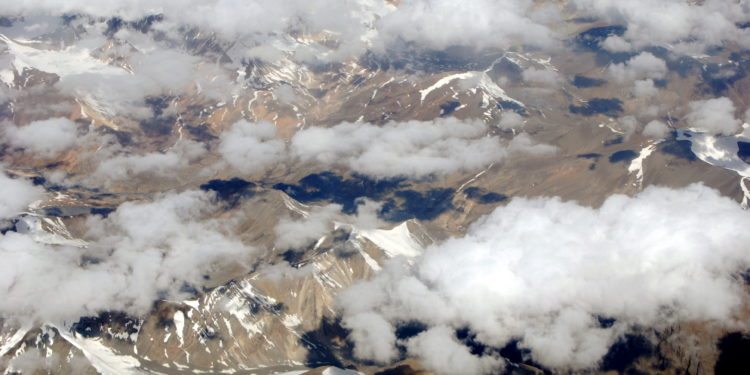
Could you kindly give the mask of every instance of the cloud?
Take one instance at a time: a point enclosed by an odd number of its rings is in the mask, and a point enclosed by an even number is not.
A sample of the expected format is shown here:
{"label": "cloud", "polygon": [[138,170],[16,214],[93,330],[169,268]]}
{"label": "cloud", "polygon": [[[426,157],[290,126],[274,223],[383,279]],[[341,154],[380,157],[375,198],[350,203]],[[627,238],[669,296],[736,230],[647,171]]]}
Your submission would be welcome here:
{"label": "cloud", "polygon": [[16,147],[22,148],[27,152],[35,156],[43,158],[52,158],[58,156],[75,145],[77,137],[77,131],[76,124],[67,118],[53,118],[45,120],[34,121],[24,126],[17,127],[10,124],[6,125],[4,135],[7,142]]}
{"label": "cloud", "polygon": [[526,82],[530,83],[534,83],[548,85],[555,85],[561,81],[561,77],[556,71],[548,69],[540,69],[529,67],[523,71],[522,77]]}
{"label": "cloud", "polygon": [[667,125],[662,122],[657,120],[653,120],[646,125],[643,130],[643,135],[650,138],[657,139],[661,139],[665,137],[669,133],[669,129]]}
{"label": "cloud", "polygon": [[224,159],[231,167],[244,174],[251,174],[263,171],[286,158],[285,151],[285,143],[280,139],[276,138],[276,129],[274,125],[268,122],[250,123],[244,119],[232,125],[230,129],[221,133],[218,151]]}
{"label": "cloud", "polygon": [[659,89],[655,85],[654,81],[651,79],[647,79],[645,80],[641,80],[635,81],[633,91],[633,96],[640,98],[645,98],[652,97],[658,94]]}
{"label": "cloud", "polygon": [[[341,293],[338,302],[345,322],[362,314],[368,314],[368,320],[357,325],[358,334],[350,339],[367,354],[375,346],[381,354],[394,342],[381,331],[398,322],[419,321],[430,327],[470,328],[480,342],[493,347],[502,347],[511,340],[519,340],[521,347],[529,348],[535,361],[554,369],[582,369],[595,367],[616,338],[636,326],[663,328],[679,322],[697,321],[730,322],[742,306],[744,292],[742,280],[735,276],[750,266],[750,254],[746,251],[750,233],[744,230],[750,223],[750,218],[737,203],[702,185],[692,185],[682,189],[650,187],[634,197],[612,195],[600,208],[591,208],[554,198],[516,199],[473,224],[463,238],[454,238],[428,248],[422,256],[411,263],[396,259],[372,279],[355,285]],[[424,356],[425,365],[441,373],[444,358]],[[614,319],[612,327],[600,326],[598,316]],[[426,336],[422,339],[444,343],[447,332],[438,337]],[[370,327],[367,321],[378,321]],[[385,322],[371,315],[378,314]]]}
{"label": "cloud", "polygon": [[[185,26],[198,28],[207,33],[214,33],[225,40],[241,40],[243,45],[251,46],[260,44],[270,46],[273,41],[287,41],[278,34],[290,31],[304,35],[316,36],[319,43],[307,43],[294,46],[310,55],[316,54],[319,60],[330,61],[363,54],[371,25],[377,15],[389,11],[384,1],[367,3],[358,1],[342,2],[334,0],[321,0],[313,2],[302,0],[277,1],[269,0],[240,1],[234,0],[158,0],[148,3],[138,0],[116,1],[105,0],[95,4],[82,0],[65,1],[55,0],[40,2],[22,0],[0,5],[0,13],[29,15],[40,14],[60,15],[65,14],[82,14],[100,18],[117,17],[126,21],[136,21],[148,16],[159,14],[163,16],[163,20],[152,27],[170,36],[180,38]],[[337,41],[335,49],[325,45],[326,41],[332,37]]]}
{"label": "cloud", "polygon": [[519,129],[523,126],[524,122],[524,117],[515,112],[504,112],[497,126],[504,130]]}
{"label": "cloud", "polygon": [[397,357],[397,351],[395,347],[396,339],[393,325],[379,314],[365,312],[346,318],[343,322],[344,327],[351,331],[350,337],[354,342],[363,343],[354,347],[354,355],[358,358],[371,360],[383,364],[389,363]]}
{"label": "cloud", "polygon": [[344,166],[354,171],[376,177],[394,177],[398,176],[421,177],[433,174],[447,174],[460,171],[477,170],[505,159],[510,152],[535,152],[541,150],[542,145],[537,145],[527,136],[518,137],[505,146],[498,138],[488,136],[486,127],[481,121],[462,121],[450,118],[426,122],[414,121],[394,122],[381,126],[356,123],[344,123],[328,128],[309,128],[299,131],[291,140],[290,147],[292,154],[303,161],[330,166]]}
{"label": "cloud", "polygon": [[721,97],[712,99],[693,101],[689,103],[690,112],[686,116],[687,123],[692,128],[713,134],[732,135],[738,132],[741,124],[739,120],[735,118],[735,107],[733,102],[727,97]]}
{"label": "cloud", "polygon": [[232,237],[228,220],[212,218],[222,208],[215,204],[211,194],[199,190],[160,195],[152,202],[125,202],[106,218],[91,215],[86,222],[87,233],[82,237],[89,243],[85,248],[48,245],[35,241],[30,235],[10,231],[0,238],[0,256],[4,260],[0,264],[0,314],[11,319],[32,320],[59,323],[76,321],[80,316],[94,315],[99,312],[115,310],[137,315],[147,314],[156,299],[173,299],[187,297],[180,289],[185,285],[200,286],[204,281],[204,275],[231,266],[246,264],[256,251]]}
{"label": "cloud", "polygon": [[528,44],[539,47],[547,47],[555,44],[554,33],[543,24],[535,20],[535,8],[532,1],[524,0],[479,0],[459,3],[449,0],[407,0],[400,3],[397,10],[382,16],[376,23],[378,38],[377,42],[388,45],[398,41],[412,42],[424,48],[441,50],[453,46],[465,46],[477,48],[506,48],[512,45]]}
{"label": "cloud", "polygon": [[493,356],[487,356],[479,357],[472,354],[467,347],[460,343],[455,337],[454,330],[446,326],[438,326],[428,330],[409,340],[407,344],[408,354],[421,360],[427,368],[435,373],[449,375],[475,375],[496,373],[504,367],[504,360]]}
{"label": "cloud", "polygon": [[655,45],[659,46],[670,45],[675,50],[687,53],[701,53],[706,47],[720,45],[724,42],[736,42],[748,46],[748,31],[740,29],[735,23],[747,20],[750,9],[750,5],[744,2],[736,2],[720,0],[707,0],[699,3],[681,0],[667,0],[663,1],[637,0],[624,1],[612,0],[572,0],[581,14],[601,18],[611,23],[627,25],[627,30],[623,39],[638,48]]}
{"label": "cloud", "polygon": [[[205,154],[206,150],[203,144],[188,140],[180,140],[171,148],[164,152],[153,152],[141,154],[127,154],[115,147],[114,154],[100,162],[92,174],[84,179],[87,184],[98,186],[109,186],[115,183],[127,180],[137,176],[148,176],[166,178],[175,178],[178,172],[187,168]],[[97,154],[89,154],[89,158],[96,158]],[[107,150],[100,150],[101,154],[106,154]]]}
{"label": "cloud", "polygon": [[[90,56],[87,58],[107,67],[106,69],[91,69],[68,73],[52,72],[63,75],[56,85],[61,91],[81,99],[88,104],[107,115],[126,114],[137,119],[146,118],[152,114],[144,104],[144,99],[151,96],[172,95],[179,94],[195,86],[203,97],[220,100],[228,96],[226,92],[232,92],[232,84],[227,77],[227,73],[212,64],[199,64],[200,58],[150,42],[141,47],[145,52],[136,50],[123,52],[127,63],[127,70],[106,65]],[[85,50],[78,53],[88,55],[89,51]]]}
{"label": "cloud", "polygon": [[350,225],[362,230],[377,229],[382,223],[377,216],[382,204],[366,199],[360,199],[357,203],[357,215],[345,215],[341,213],[343,206],[336,204],[331,204],[324,206],[312,206],[307,214],[303,218],[294,219],[288,216],[282,217],[274,228],[276,236],[275,246],[282,249],[299,248],[319,239],[333,230],[338,225]]}
{"label": "cloud", "polygon": [[613,64],[609,66],[608,71],[609,75],[618,82],[624,82],[647,78],[652,79],[660,79],[664,77],[668,70],[665,61],[648,52],[643,52],[622,64]]}
{"label": "cloud", "polygon": [[158,0],[147,3],[140,0],[90,2],[82,0],[52,0],[42,1],[21,0],[0,5],[0,13],[32,15],[37,14],[84,14],[99,18],[118,17],[127,21],[133,21],[155,14],[163,15],[164,19],[153,27],[168,35],[177,36],[182,26],[196,27],[227,40],[235,40],[255,49],[254,54],[268,55],[270,46],[289,41],[279,34],[290,32],[308,37],[306,43],[294,45],[289,51],[299,60],[339,61],[343,59],[361,55],[370,47],[383,51],[406,43],[427,49],[443,49],[453,46],[477,48],[505,48],[515,45],[549,46],[556,43],[556,35],[544,24],[559,20],[559,6],[540,5],[530,0],[476,0],[466,4],[457,4],[449,0],[404,0],[396,6],[387,1],[356,1],[320,0],[313,2],[302,0],[277,1],[273,0],[238,1],[234,0]]}
{"label": "cloud", "polygon": [[330,232],[333,228],[333,220],[338,217],[342,207],[336,204],[332,204],[321,207],[313,207],[308,215],[302,219],[296,220],[289,217],[282,217],[274,228],[276,236],[275,246],[284,249],[302,247]]}
{"label": "cloud", "polygon": [[0,220],[10,219],[26,210],[29,205],[33,202],[44,198],[44,191],[39,187],[35,186],[27,180],[20,178],[10,178],[7,174],[0,172]]}
{"label": "cloud", "polygon": [[602,42],[602,47],[608,51],[613,52],[627,52],[633,49],[630,43],[624,39],[618,36],[610,36]]}

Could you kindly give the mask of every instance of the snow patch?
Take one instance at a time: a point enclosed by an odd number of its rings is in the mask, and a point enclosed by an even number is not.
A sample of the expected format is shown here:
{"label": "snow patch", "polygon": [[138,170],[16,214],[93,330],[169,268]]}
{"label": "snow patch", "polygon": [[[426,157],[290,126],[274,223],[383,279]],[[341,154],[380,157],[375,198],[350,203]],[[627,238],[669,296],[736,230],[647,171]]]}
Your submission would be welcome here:
{"label": "snow patch", "polygon": [[174,314],[173,319],[177,336],[181,346],[184,344],[184,337],[183,337],[185,318],[184,313],[179,310]]}
{"label": "snow patch", "polygon": [[139,375],[145,373],[137,369],[141,365],[138,359],[131,356],[119,355],[105,345],[98,339],[89,339],[79,338],[73,334],[72,335],[59,328],[58,330],[64,339],[71,343],[75,347],[80,350],[99,373],[106,375]]}
{"label": "snow patch", "polygon": [[641,150],[638,157],[632,160],[628,168],[628,173],[636,175],[636,181],[634,184],[638,187],[642,189],[643,185],[643,181],[644,173],[643,163],[646,159],[646,158],[652,154],[656,147],[661,141],[658,141],[645,147]]}
{"label": "snow patch", "polygon": [[0,345],[0,357],[4,356],[8,352],[19,343],[30,329],[30,327],[24,327],[17,330],[8,338]]}
{"label": "snow patch", "polygon": [[411,258],[418,256],[422,253],[423,248],[412,235],[406,221],[390,230],[383,229],[363,230],[353,228],[352,234],[356,237],[365,238],[373,243],[382,249],[388,257],[395,257],[400,255]]}

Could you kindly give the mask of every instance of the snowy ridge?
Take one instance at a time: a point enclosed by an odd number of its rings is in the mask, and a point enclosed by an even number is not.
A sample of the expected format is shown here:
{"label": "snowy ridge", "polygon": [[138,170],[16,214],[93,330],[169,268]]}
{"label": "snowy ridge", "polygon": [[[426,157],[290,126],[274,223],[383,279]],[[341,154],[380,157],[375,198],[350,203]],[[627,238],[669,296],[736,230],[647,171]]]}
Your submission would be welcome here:
{"label": "snowy ridge", "polygon": [[10,54],[14,57],[13,65],[16,70],[20,72],[27,68],[34,68],[49,73],[54,73],[61,77],[84,74],[119,75],[128,74],[125,70],[111,66],[91,56],[89,50],[83,49],[70,48],[58,51],[54,50],[47,50],[34,48],[15,41],[0,33],[0,41],[4,42],[7,46]]}
{"label": "snowy ridge", "polygon": [[391,229],[361,230],[353,227],[352,235],[369,240],[384,251],[388,257],[404,256],[410,258],[418,256],[422,253],[423,249],[422,245],[416,240],[409,230],[407,221]]}
{"label": "snowy ridge", "polygon": [[628,168],[628,173],[636,175],[636,181],[634,184],[640,189],[642,189],[643,185],[644,172],[643,163],[653,152],[658,144],[662,141],[658,141],[643,148],[640,152],[638,157],[632,160]]}
{"label": "snowy ridge", "polygon": [[138,370],[141,364],[136,358],[130,356],[118,355],[113,350],[102,344],[100,339],[89,339],[79,338],[74,334],[67,333],[62,329],[55,327],[64,339],[82,352],[96,370],[102,374],[107,375],[139,375],[145,372]]}

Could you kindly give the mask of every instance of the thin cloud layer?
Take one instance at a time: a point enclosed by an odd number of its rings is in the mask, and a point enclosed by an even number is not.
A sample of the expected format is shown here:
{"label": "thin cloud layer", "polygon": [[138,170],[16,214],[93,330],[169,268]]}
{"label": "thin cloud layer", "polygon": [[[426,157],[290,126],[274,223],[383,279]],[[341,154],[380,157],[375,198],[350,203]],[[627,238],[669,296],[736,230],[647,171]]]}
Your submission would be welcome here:
{"label": "thin cloud layer", "polygon": [[[443,326],[454,330],[467,327],[487,346],[502,347],[512,339],[520,339],[520,346],[531,349],[532,357],[541,364],[556,369],[581,369],[595,367],[617,337],[635,326],[665,327],[678,322],[709,321],[728,324],[742,304],[743,283],[736,275],[750,265],[748,249],[750,217],[735,202],[702,185],[692,185],[678,190],[651,186],[636,197],[612,196],[600,208],[594,209],[554,198],[516,199],[472,225],[465,237],[451,239],[430,248],[412,265],[396,260],[370,281],[360,283],[342,293],[339,300],[345,326],[351,329],[357,357],[386,363],[396,360],[396,338],[381,331],[390,327],[392,331],[398,322],[420,321],[432,328],[426,333],[405,343],[410,352],[420,354],[426,365],[440,374],[453,374],[443,357],[430,355],[423,349],[452,339]],[[501,367],[498,362],[489,367],[480,365],[491,359],[475,357],[465,373],[482,374]],[[598,316],[614,319],[612,327],[600,326]]]}

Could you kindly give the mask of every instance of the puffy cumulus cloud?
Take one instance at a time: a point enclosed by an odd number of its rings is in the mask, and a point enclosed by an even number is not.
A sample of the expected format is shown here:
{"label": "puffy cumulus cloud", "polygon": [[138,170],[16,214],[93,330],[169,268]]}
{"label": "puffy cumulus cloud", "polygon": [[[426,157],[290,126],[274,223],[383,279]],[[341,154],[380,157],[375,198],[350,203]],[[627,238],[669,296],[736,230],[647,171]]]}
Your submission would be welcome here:
{"label": "puffy cumulus cloud", "polygon": [[419,177],[435,174],[445,174],[461,171],[480,169],[506,158],[510,152],[540,151],[540,148],[528,137],[517,137],[505,146],[498,138],[488,136],[486,126],[479,121],[462,121],[454,119],[439,119],[431,122],[410,121],[406,122],[394,122],[381,126],[356,123],[344,123],[328,128],[310,128],[302,130],[293,137],[290,146],[292,154],[303,161],[327,165],[336,165],[345,166],[356,172],[378,177],[394,177],[398,176]]}
{"label": "puffy cumulus cloud", "polygon": [[448,375],[475,375],[496,373],[504,364],[504,360],[491,356],[478,357],[472,354],[467,347],[458,342],[455,337],[455,331],[446,326],[438,326],[428,330],[409,340],[407,344],[408,355],[421,359],[427,368],[436,373]]}
{"label": "puffy cumulus cloud", "polygon": [[693,101],[689,103],[689,112],[686,117],[689,126],[698,130],[714,134],[731,135],[738,132],[741,124],[739,120],[735,118],[735,107],[733,102],[727,97],[721,97],[712,99]]}
{"label": "puffy cumulus cloud", "polygon": [[526,44],[541,47],[549,47],[555,44],[555,34],[542,22],[550,19],[549,7],[536,7],[532,0],[478,0],[467,2],[457,2],[449,0],[407,0],[400,2],[396,10],[381,17],[376,23],[377,41],[387,46],[397,41],[411,42],[423,47],[441,50],[453,46],[465,46],[479,48],[506,48],[510,46]]}
{"label": "puffy cumulus cloud", "polygon": [[[731,322],[735,313],[742,307],[743,281],[736,275],[750,266],[750,255],[747,251],[750,235],[745,229],[750,223],[750,217],[737,203],[702,185],[692,185],[682,189],[650,187],[634,197],[612,195],[600,208],[592,208],[554,198],[516,199],[473,224],[463,238],[454,238],[430,247],[416,260],[395,259],[371,280],[356,284],[340,294],[338,304],[345,324],[352,321],[357,334],[351,337],[363,357],[378,352],[378,360],[384,360],[394,343],[393,337],[381,332],[399,322],[420,321],[440,334],[425,334],[408,348],[438,373],[452,373],[441,369],[446,365],[444,357],[429,356],[425,351],[440,343],[448,351],[451,330],[467,327],[486,345],[501,347],[511,340],[518,339],[521,347],[530,348],[533,359],[553,369],[594,368],[616,338],[635,326],[661,328],[680,322],[697,321]],[[614,326],[602,327],[598,321],[599,316],[615,319]]]}
{"label": "puffy cumulus cloud", "polygon": [[274,125],[268,122],[251,123],[245,120],[241,120],[232,125],[230,129],[221,133],[218,151],[226,162],[233,168],[244,174],[251,174],[263,171],[286,158],[286,147],[284,141],[276,137],[276,129]]}
{"label": "puffy cumulus cloud", "polygon": [[76,144],[77,134],[76,124],[67,118],[53,118],[45,120],[34,121],[24,126],[17,127],[8,123],[4,130],[4,136],[7,142],[16,147],[22,148],[28,153],[43,158],[52,158],[58,156],[72,147]]}
{"label": "puffy cumulus cloud", "polygon": [[333,220],[339,216],[342,206],[336,204],[332,204],[321,207],[314,207],[304,219],[296,220],[289,217],[282,217],[274,228],[277,240],[275,242],[276,246],[284,249],[291,248],[296,248],[307,245],[311,241],[315,240],[330,232],[333,228]]}
{"label": "puffy cumulus cloud", "polygon": [[638,98],[645,98],[652,97],[658,94],[659,89],[655,85],[654,81],[651,79],[646,79],[644,80],[639,80],[634,83],[633,91],[633,95]]}
{"label": "puffy cumulus cloud", "polygon": [[43,198],[44,192],[42,188],[35,186],[27,180],[19,178],[12,178],[0,171],[0,220],[9,219],[21,213],[33,202]]}
{"label": "puffy cumulus cloud", "polygon": [[526,133],[520,133],[509,143],[507,148],[510,152],[535,156],[542,156],[554,154],[558,149],[554,146],[546,144],[538,143],[531,138],[531,136]]}
{"label": "puffy cumulus cloud", "polygon": [[[375,177],[420,177],[481,169],[493,163],[502,161],[512,153],[540,155],[556,151],[554,147],[536,142],[524,132],[507,142],[489,135],[487,126],[480,121],[466,121],[449,118],[425,122],[416,121],[392,122],[382,126],[359,123],[342,123],[328,128],[314,127],[299,130],[287,144],[277,137],[275,126],[267,122],[253,123],[241,120],[220,135],[219,153],[230,166],[242,173],[250,174],[263,172],[279,163],[300,162],[327,167],[346,167],[353,171]],[[510,123],[521,121],[507,112],[502,126],[516,126]]]}
{"label": "puffy cumulus cloud", "polygon": [[664,123],[658,120],[653,120],[646,125],[643,130],[643,135],[650,138],[656,139],[660,139],[665,137],[669,132],[668,126]]}
{"label": "puffy cumulus cloud", "polygon": [[5,317],[20,319],[34,319],[49,322],[71,322],[84,315],[94,315],[103,310],[115,310],[137,315],[147,313],[156,299],[184,297],[180,289],[185,285],[201,285],[206,274],[233,265],[242,265],[248,261],[255,251],[232,237],[227,221],[213,218],[220,210],[220,205],[215,205],[211,194],[197,190],[163,195],[150,202],[127,202],[106,218],[92,216],[87,219],[85,239],[89,246],[82,248],[60,245],[46,245],[36,241],[29,235],[9,231],[0,239],[0,312]]}
{"label": "puffy cumulus cloud", "polygon": [[[128,154],[120,150],[111,151],[115,153],[100,162],[92,174],[84,179],[87,184],[98,186],[106,186],[138,176],[148,176],[166,178],[175,177],[178,172],[187,168],[205,154],[206,150],[203,144],[188,140],[180,140],[171,148],[164,152],[153,152],[141,154]],[[88,156],[93,158],[98,155],[94,154]]]}
{"label": "puffy cumulus cloud", "polygon": [[357,343],[362,343],[362,345],[356,345],[354,349],[354,354],[357,358],[371,360],[383,364],[391,363],[397,356],[398,352],[395,346],[397,338],[394,332],[394,326],[382,316],[380,314],[364,312],[347,318],[343,322],[344,327],[351,331],[349,337]]}
{"label": "puffy cumulus cloud", "polygon": [[628,26],[623,39],[637,48],[653,45],[671,44],[677,51],[688,52],[702,52],[707,46],[720,45],[725,41],[737,42],[746,46],[750,43],[749,32],[738,27],[737,23],[748,20],[750,16],[750,6],[747,2],[739,1],[711,0],[699,2],[680,0],[667,0],[661,1],[639,0],[622,1],[616,0],[571,0],[582,14],[602,18],[612,23]]}
{"label": "puffy cumulus cloud", "polygon": [[298,248],[309,244],[321,238],[340,225],[348,225],[360,229],[366,230],[378,228],[382,224],[378,217],[378,212],[383,204],[366,199],[361,199],[358,203],[356,215],[345,215],[341,213],[342,205],[332,204],[324,206],[313,206],[302,218],[294,219],[288,216],[282,217],[274,228],[276,238],[275,245],[283,249]]}
{"label": "puffy cumulus cloud", "polygon": [[619,36],[614,35],[609,37],[602,42],[602,47],[608,51],[613,52],[626,52],[631,50],[632,48],[631,44],[626,40]]}
{"label": "puffy cumulus cloud", "polygon": [[648,52],[642,52],[642,53],[621,64],[613,64],[609,66],[608,71],[609,75],[618,82],[624,82],[647,78],[654,79],[659,79],[664,77],[668,70],[665,61]]}
{"label": "puffy cumulus cloud", "polygon": [[501,129],[508,130],[519,129],[523,126],[524,122],[524,118],[519,114],[515,112],[504,112],[498,124]]}

